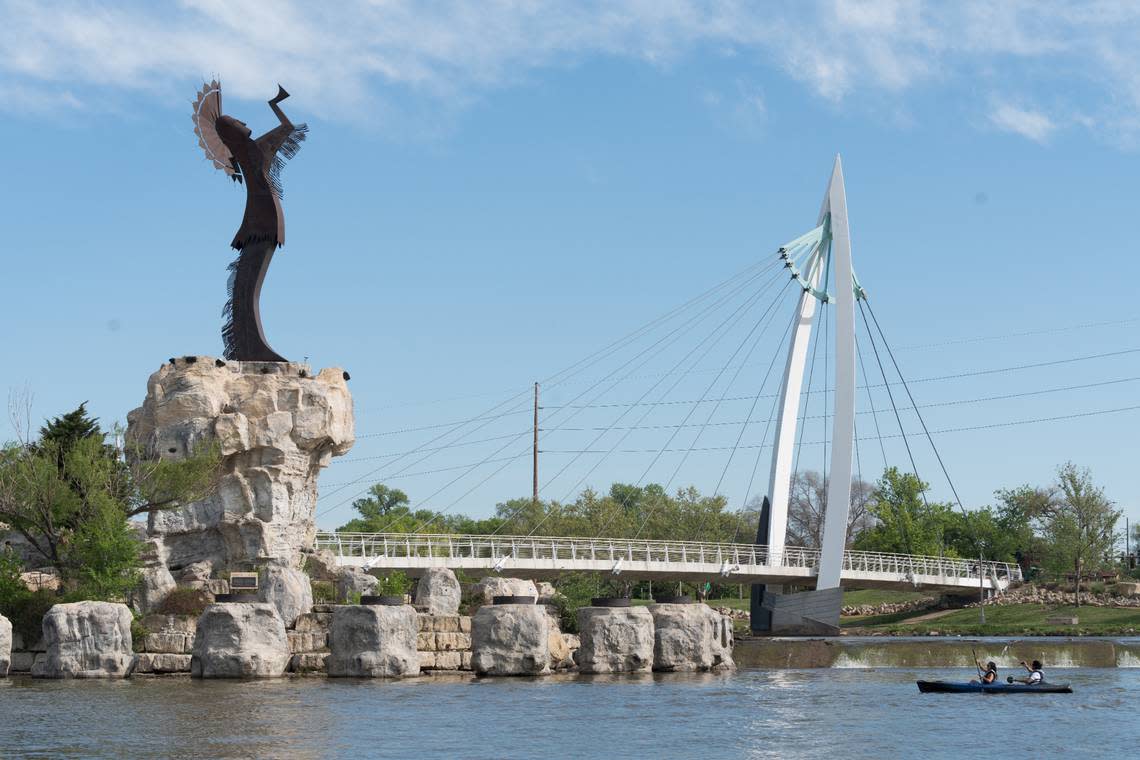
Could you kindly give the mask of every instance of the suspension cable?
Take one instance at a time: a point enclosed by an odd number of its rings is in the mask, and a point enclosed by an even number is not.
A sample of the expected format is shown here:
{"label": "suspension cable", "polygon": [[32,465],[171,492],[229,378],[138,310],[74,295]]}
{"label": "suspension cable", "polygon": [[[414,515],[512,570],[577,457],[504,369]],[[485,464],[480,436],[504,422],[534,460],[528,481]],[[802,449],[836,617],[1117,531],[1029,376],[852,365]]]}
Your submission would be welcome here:
{"label": "suspension cable", "polygon": [[869,301],[866,307],[882,340],[884,346],[899,377],[926,436],[933,450],[937,460],[960,508],[965,511],[964,507],[953,481],[950,476],[939,451],[932,438],[923,416],[919,410],[903,375],[879,324]]}

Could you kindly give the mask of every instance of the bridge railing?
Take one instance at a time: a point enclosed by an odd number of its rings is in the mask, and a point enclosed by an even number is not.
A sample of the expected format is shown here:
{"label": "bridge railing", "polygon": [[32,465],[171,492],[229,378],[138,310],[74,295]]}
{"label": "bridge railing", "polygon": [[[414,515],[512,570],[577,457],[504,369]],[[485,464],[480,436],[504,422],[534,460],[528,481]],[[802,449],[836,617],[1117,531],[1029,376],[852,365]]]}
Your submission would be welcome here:
{"label": "bridge railing", "polygon": [[[764,546],[749,544],[599,538],[377,533],[318,532],[317,547],[330,550],[339,556],[391,560],[422,558],[542,560],[580,560],[721,565],[729,573],[776,567],[818,569],[820,550],[800,547],[786,547],[777,557]],[[843,570],[856,573],[881,573],[913,580],[920,576],[961,579],[979,578],[978,561],[951,558],[855,551],[847,550],[844,555]],[[1006,563],[988,562],[981,568],[986,578],[1003,583],[1021,580],[1020,567]]]}

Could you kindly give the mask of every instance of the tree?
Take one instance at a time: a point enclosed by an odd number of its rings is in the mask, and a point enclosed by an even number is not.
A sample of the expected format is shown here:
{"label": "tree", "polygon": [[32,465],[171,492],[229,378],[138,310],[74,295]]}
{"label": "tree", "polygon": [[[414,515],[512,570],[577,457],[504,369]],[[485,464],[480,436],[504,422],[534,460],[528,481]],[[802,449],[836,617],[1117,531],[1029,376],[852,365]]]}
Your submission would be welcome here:
{"label": "tree", "polygon": [[1121,515],[1106,496],[1102,488],[1096,486],[1088,468],[1079,468],[1070,462],[1058,468],[1057,482],[1047,503],[1042,505],[1039,521],[1041,530],[1048,546],[1050,564],[1056,569],[1069,568],[1075,575],[1074,600],[1076,606],[1080,606],[1080,587],[1082,572],[1106,564],[1118,539],[1114,529]]}
{"label": "tree", "polygon": [[[792,481],[788,509],[787,544],[818,549],[822,544],[824,517],[827,507],[829,480],[813,470],[795,474]],[[875,489],[868,483],[857,479],[852,481],[845,545],[850,546],[857,534],[873,526],[875,519],[868,509]]]}
{"label": "tree", "polygon": [[904,554],[937,555],[946,553],[943,537],[949,517],[953,515],[953,508],[948,504],[926,501],[923,496],[930,486],[911,473],[902,473],[895,467],[889,467],[874,487],[868,510],[878,523],[862,532],[855,538],[854,547],[861,550]]}
{"label": "tree", "polygon": [[137,583],[140,544],[127,519],[159,510],[173,508],[207,497],[216,486],[220,456],[216,445],[205,445],[187,459],[162,459],[152,452],[133,450],[125,458],[105,442],[103,432],[82,406],[45,424],[37,441],[5,444],[0,451],[0,519],[22,534],[42,557],[59,571],[64,591],[77,593],[93,599],[120,598]]}

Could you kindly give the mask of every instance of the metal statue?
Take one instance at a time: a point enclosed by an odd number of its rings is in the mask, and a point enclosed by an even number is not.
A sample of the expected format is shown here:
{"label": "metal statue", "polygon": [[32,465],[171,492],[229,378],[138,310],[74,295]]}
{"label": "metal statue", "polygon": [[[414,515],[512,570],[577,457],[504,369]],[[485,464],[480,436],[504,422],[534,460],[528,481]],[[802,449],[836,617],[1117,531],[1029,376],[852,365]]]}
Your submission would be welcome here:
{"label": "metal statue", "polygon": [[260,320],[259,301],[262,284],[276,248],[284,244],[284,218],[281,204],[282,190],[280,175],[286,161],[295,155],[306,135],[308,125],[291,123],[278,105],[290,95],[280,85],[277,95],[267,102],[281,124],[254,140],[246,123],[222,113],[220,83],[215,80],[203,86],[194,103],[193,119],[199,144],[214,167],[223,171],[236,182],[245,184],[247,195],[244,217],[231,245],[240,254],[229,266],[228,300],[223,313],[225,320],[222,333],[225,359],[252,361],[287,361],[268,346]]}

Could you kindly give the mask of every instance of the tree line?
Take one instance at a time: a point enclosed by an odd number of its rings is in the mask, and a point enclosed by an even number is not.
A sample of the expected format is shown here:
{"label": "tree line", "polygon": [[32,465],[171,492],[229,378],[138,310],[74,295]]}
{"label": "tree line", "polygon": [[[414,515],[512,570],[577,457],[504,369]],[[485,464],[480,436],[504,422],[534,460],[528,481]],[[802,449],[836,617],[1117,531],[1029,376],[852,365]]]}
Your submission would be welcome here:
{"label": "tree line", "polygon": [[[1055,481],[1045,486],[1025,486],[995,491],[995,503],[971,510],[929,498],[929,484],[912,474],[889,466],[876,483],[853,481],[846,544],[858,550],[999,561],[1020,564],[1027,573],[1081,577],[1113,563],[1120,513],[1086,470],[1069,463],[1058,468]],[[615,483],[603,494],[588,488],[572,501],[564,502],[516,498],[497,504],[493,516],[482,518],[412,507],[406,492],[379,482],[352,505],[359,516],[338,529],[351,532],[442,533],[639,538],[664,540],[751,543],[755,539],[762,499],[754,498],[742,509],[730,509],[724,496],[706,496],[691,487],[669,493],[657,483],[643,486]],[[787,545],[817,548],[821,542],[829,479],[810,470],[794,475],[789,502]]]}

